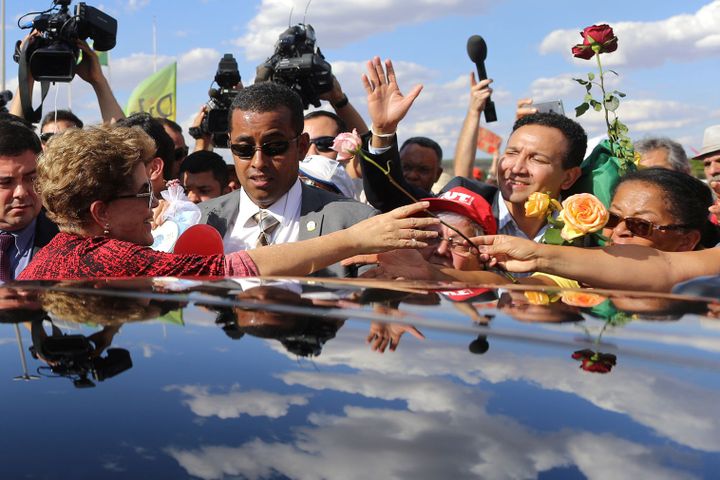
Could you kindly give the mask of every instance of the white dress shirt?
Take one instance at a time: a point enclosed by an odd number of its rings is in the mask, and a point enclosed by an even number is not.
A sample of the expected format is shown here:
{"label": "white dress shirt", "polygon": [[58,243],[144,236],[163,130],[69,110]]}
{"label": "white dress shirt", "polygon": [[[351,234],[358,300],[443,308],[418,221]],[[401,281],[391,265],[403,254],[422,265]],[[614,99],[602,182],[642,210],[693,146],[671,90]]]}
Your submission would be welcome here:
{"label": "white dress shirt", "polygon": [[[280,222],[271,234],[271,244],[279,244],[298,241],[300,229],[299,225],[302,197],[302,188],[299,178],[288,191],[266,210]],[[241,188],[239,211],[234,223],[228,230],[223,241],[226,254],[241,250],[247,250],[255,248],[260,232],[260,228],[252,217],[261,210]]]}

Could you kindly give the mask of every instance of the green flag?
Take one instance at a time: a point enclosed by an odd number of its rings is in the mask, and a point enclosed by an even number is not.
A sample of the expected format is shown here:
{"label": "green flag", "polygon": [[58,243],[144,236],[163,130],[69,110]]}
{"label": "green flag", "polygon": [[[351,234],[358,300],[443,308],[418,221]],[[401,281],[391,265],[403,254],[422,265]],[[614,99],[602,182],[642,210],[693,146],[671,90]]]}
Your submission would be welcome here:
{"label": "green flag", "polygon": [[156,117],[168,118],[174,121],[176,117],[176,63],[173,63],[153,74],[144,80],[134,89],[126,106],[125,112],[128,116],[138,112],[148,112],[151,116]]}
{"label": "green flag", "polygon": [[98,55],[99,62],[101,66],[108,66],[109,56],[107,51],[96,51],[97,57]]}

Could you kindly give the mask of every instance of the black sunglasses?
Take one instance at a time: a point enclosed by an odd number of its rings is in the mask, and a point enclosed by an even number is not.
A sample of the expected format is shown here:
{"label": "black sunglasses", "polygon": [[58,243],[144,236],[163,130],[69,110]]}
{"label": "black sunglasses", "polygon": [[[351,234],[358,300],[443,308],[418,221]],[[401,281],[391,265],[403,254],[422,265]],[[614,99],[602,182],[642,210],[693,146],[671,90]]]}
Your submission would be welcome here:
{"label": "black sunglasses", "polygon": [[300,135],[299,135],[289,140],[277,140],[264,143],[259,146],[248,144],[230,144],[230,149],[232,153],[240,159],[249,160],[253,158],[256,151],[260,150],[264,155],[271,156],[276,156],[284,154],[288,149],[291,142],[297,140]]}
{"label": "black sunglasses", "polygon": [[335,137],[329,136],[322,136],[310,140],[310,144],[315,144],[318,151],[321,152],[328,152],[332,151],[332,147],[335,139]]}
{"label": "black sunglasses", "polygon": [[612,229],[616,228],[620,223],[624,221],[627,229],[634,235],[646,238],[650,237],[655,230],[660,231],[666,231],[687,229],[691,227],[679,224],[675,225],[669,225],[659,226],[647,220],[635,217],[622,217],[614,213],[610,212],[606,227]]}
{"label": "black sunglasses", "polygon": [[41,133],[40,136],[41,142],[44,144],[48,142],[55,134],[55,132],[44,132],[46,133]]}
{"label": "black sunglasses", "polygon": [[179,147],[174,150],[174,157],[176,161],[179,161],[183,159],[187,156],[189,152],[189,148],[187,146],[183,147]]}

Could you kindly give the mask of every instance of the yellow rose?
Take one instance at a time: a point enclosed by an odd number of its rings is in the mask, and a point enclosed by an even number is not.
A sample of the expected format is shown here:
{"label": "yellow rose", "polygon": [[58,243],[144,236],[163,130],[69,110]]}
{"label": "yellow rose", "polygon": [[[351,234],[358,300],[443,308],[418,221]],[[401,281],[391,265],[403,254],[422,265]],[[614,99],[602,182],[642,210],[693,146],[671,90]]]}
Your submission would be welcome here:
{"label": "yellow rose", "polygon": [[547,194],[539,192],[533,192],[525,203],[525,215],[529,217],[542,217],[547,215],[549,209],[554,209],[560,210],[561,206],[557,200],[550,198]]}
{"label": "yellow rose", "polygon": [[592,194],[582,193],[571,196],[562,202],[563,208],[558,217],[564,224],[561,234],[562,239],[569,241],[586,234],[598,231],[604,227],[608,220],[609,214],[604,205]]}
{"label": "yellow rose", "polygon": [[598,305],[604,302],[608,297],[593,293],[581,291],[567,291],[562,293],[561,297],[561,301],[566,304],[572,306],[584,308],[590,308]]}

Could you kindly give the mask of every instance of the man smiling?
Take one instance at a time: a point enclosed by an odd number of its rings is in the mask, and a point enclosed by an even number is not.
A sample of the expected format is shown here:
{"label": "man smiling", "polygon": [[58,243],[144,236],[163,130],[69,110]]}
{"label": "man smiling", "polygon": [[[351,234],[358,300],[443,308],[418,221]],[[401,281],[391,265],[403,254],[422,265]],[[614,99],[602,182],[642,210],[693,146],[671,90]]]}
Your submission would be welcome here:
{"label": "man smiling", "polygon": [[[299,163],[306,156],[309,146],[309,135],[303,132],[303,108],[299,96],[285,86],[267,82],[252,85],[238,92],[230,108],[229,121],[230,148],[233,154],[237,174],[242,188],[221,197],[200,204],[203,215],[201,220],[215,227],[224,238],[225,253],[253,248],[257,246],[290,242],[312,238],[346,228],[375,214],[374,210],[367,206],[331,193],[302,184],[298,177]],[[345,276],[355,272],[345,270],[338,264],[319,275]]]}

